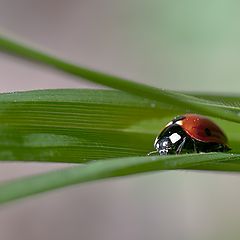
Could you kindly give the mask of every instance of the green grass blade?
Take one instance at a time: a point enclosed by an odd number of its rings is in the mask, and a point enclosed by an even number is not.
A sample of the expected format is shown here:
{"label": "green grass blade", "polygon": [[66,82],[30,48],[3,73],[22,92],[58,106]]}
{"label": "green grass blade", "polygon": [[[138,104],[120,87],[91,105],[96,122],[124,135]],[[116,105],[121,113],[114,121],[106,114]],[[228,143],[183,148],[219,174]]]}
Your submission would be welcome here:
{"label": "green grass blade", "polygon": [[222,162],[235,161],[240,161],[240,155],[234,155],[219,153],[211,153],[207,154],[193,154],[173,156],[140,157],[127,158],[97,161],[83,166],[72,167],[60,170],[23,178],[0,184],[0,203],[3,203],[43,192],[75,184],[83,183],[108,178],[124,176],[139,173],[145,173],[150,171],[178,169],[197,168],[203,164],[207,164],[212,162],[218,164]]}
{"label": "green grass blade", "polygon": [[190,111],[213,116],[232,121],[236,122],[240,122],[239,111],[235,112],[231,111],[231,109],[226,106],[218,106],[213,102],[202,99],[184,94],[160,89],[143,84],[138,83],[118,77],[95,71],[82,67],[76,65],[41,52],[30,48],[24,45],[1,36],[0,39],[0,49],[9,53],[11,53],[30,60],[39,62],[58,69],[60,70],[99,84],[105,85],[113,88],[125,91],[129,93],[148,98],[154,100],[167,103],[176,106],[180,108],[184,111]]}
{"label": "green grass blade", "polygon": [[[63,162],[84,162],[97,159],[145,155],[149,152],[153,150],[153,143],[156,136],[163,127],[176,115],[181,114],[181,110],[168,105],[130,95],[119,91],[75,89],[66,89],[64,90],[45,90],[24,92],[4,94],[0,94],[0,160],[40,161]],[[238,124],[214,119],[224,130],[230,140],[230,146],[233,153],[240,153],[239,145],[240,141],[238,131],[239,127]]]}

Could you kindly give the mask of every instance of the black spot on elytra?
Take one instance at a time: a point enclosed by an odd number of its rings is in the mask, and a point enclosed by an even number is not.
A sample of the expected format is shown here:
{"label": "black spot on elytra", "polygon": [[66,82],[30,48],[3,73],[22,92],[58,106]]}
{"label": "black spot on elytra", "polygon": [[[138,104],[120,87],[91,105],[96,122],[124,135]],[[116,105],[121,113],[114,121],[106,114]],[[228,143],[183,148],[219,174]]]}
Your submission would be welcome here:
{"label": "black spot on elytra", "polygon": [[210,132],[209,128],[205,128],[205,132],[207,136],[211,136],[211,130]]}

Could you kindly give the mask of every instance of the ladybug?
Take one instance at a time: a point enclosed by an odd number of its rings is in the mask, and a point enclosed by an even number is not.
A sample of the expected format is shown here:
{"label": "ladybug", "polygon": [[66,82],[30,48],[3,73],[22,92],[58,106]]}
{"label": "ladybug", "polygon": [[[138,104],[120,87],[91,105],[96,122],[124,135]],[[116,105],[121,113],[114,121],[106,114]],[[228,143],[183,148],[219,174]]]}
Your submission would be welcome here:
{"label": "ladybug", "polygon": [[212,121],[206,117],[201,115],[195,114],[186,114],[184,115],[175,117],[172,121],[168,123],[160,134],[156,139],[154,143],[154,147],[160,155],[188,153],[213,152],[225,152],[231,149],[227,145],[227,137],[219,127]]}

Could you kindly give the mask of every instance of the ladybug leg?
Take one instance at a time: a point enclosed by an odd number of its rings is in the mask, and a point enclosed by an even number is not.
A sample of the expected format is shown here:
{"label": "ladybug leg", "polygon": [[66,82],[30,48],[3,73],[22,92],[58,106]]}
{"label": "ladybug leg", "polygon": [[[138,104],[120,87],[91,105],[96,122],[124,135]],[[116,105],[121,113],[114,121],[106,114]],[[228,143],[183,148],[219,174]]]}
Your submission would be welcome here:
{"label": "ladybug leg", "polygon": [[199,153],[199,149],[197,147],[196,143],[194,139],[192,139],[193,143],[194,151],[195,153]]}
{"label": "ladybug leg", "polygon": [[180,154],[184,145],[186,141],[186,137],[184,137],[182,142],[181,143],[178,147],[176,151],[176,154]]}

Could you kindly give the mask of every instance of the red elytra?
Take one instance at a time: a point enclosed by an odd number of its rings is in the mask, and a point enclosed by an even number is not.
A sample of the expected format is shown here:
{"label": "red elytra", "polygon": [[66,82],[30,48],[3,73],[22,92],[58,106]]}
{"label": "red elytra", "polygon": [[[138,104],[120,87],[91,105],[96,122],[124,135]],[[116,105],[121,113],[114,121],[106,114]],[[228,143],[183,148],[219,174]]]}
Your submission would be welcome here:
{"label": "red elytra", "polygon": [[187,114],[183,115],[184,119],[175,122],[180,125],[186,132],[189,135],[194,139],[204,142],[209,142],[217,143],[225,145],[227,144],[227,138],[221,129],[212,121],[206,117],[196,114]]}

